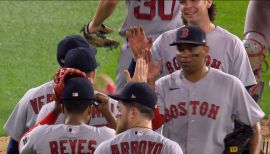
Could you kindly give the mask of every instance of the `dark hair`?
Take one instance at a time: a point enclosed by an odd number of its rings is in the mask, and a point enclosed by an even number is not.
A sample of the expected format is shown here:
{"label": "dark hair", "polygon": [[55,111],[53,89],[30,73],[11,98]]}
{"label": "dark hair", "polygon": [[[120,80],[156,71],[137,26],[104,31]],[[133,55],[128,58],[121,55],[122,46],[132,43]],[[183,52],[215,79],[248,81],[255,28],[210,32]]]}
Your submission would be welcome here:
{"label": "dark hair", "polygon": [[208,13],[210,21],[212,21],[212,23],[215,19],[217,11],[216,7],[217,6],[213,3],[209,9],[208,7]]}
{"label": "dark hair", "polygon": [[122,101],[125,107],[127,107],[129,110],[132,106],[133,107],[137,108],[142,115],[147,118],[151,120],[154,118],[154,112],[152,108],[142,105],[136,102],[130,102]]}
{"label": "dark hair", "polygon": [[[208,8],[208,15],[211,22],[213,22],[215,19],[217,13],[217,9],[215,4],[213,2],[210,8]],[[182,20],[185,26],[186,24],[187,26],[187,21],[185,20],[183,16],[181,16]]]}
{"label": "dark hair", "polygon": [[63,104],[66,109],[68,113],[73,113],[78,114],[82,113],[86,110],[88,106],[91,106],[92,102],[93,101],[81,101],[75,100],[77,101],[65,100],[67,101],[63,101]]}

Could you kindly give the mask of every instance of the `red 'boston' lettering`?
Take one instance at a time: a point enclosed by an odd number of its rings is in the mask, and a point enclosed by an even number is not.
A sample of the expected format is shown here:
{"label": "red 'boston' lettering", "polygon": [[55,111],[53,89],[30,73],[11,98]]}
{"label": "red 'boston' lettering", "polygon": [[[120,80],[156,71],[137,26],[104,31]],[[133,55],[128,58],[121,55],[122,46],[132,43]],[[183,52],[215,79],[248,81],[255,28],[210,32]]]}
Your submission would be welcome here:
{"label": "red 'boston' lettering", "polygon": [[203,102],[200,107],[200,114],[203,116],[205,116],[206,112],[207,114],[208,108],[208,103],[207,102]]}
{"label": "red 'boston' lettering", "polygon": [[211,107],[210,111],[208,115],[209,118],[216,119],[217,113],[218,115],[219,106],[217,106],[214,104],[212,104]]}
{"label": "red 'boston' lettering", "polygon": [[187,109],[186,111],[185,104],[187,103],[183,102],[179,102],[181,103],[178,103],[178,107],[180,111],[180,114],[178,115],[183,116],[187,114]]}
{"label": "red 'boston' lettering", "polygon": [[178,116],[178,110],[176,106],[177,105],[171,105],[170,108],[172,118],[177,118]]}
{"label": "red 'boston' lettering", "polygon": [[190,101],[191,106],[192,104],[192,110],[193,108],[192,113],[194,115],[198,114],[197,113],[196,111],[197,109],[198,104],[199,106],[199,101]]}
{"label": "red 'boston' lettering", "polygon": [[[190,101],[189,105],[191,106],[191,111],[190,111],[192,115],[196,115],[207,116],[215,120],[219,110],[219,106],[218,106],[214,104],[210,104],[207,102],[194,101]],[[188,112],[186,108],[186,102],[179,102],[177,105],[177,106],[173,104],[169,108],[165,108],[165,122],[168,122],[173,119],[177,119],[179,116],[183,116],[187,115]]]}

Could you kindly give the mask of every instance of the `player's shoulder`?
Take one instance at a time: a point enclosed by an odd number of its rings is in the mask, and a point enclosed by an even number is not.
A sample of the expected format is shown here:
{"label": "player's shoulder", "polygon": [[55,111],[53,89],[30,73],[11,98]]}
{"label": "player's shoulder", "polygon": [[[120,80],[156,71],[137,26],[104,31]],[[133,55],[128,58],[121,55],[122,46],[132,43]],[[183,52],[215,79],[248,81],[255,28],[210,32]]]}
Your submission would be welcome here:
{"label": "player's shoulder", "polygon": [[54,81],[50,80],[52,81],[47,81],[49,82],[43,83],[43,84],[36,87],[34,87],[30,89],[26,92],[26,95],[36,96],[35,95],[45,91],[46,92],[52,92],[54,85]]}
{"label": "player's shoulder", "polygon": [[220,81],[220,83],[224,84],[224,85],[232,83],[231,84],[235,83],[238,84],[242,84],[242,82],[236,77],[230,74],[224,72],[218,69],[212,68],[210,68],[209,72],[211,77],[209,77],[213,79],[215,78]]}
{"label": "player's shoulder", "polygon": [[170,83],[175,82],[180,78],[181,70],[178,70],[170,74],[164,76],[160,78],[156,81],[156,85],[170,85]]}
{"label": "player's shoulder", "polygon": [[[163,139],[163,143],[165,148],[167,148],[166,152],[167,151],[173,151],[177,153],[178,154],[182,154],[183,153],[181,148],[179,144],[174,141],[167,138],[163,136],[162,135]],[[169,152],[172,153],[174,152]]]}
{"label": "player's shoulder", "polygon": [[92,132],[99,135],[100,136],[104,138],[111,138],[115,136],[115,130],[105,126],[101,127],[97,127],[86,125],[84,126],[89,127],[87,128],[91,129]]}
{"label": "player's shoulder", "polygon": [[213,36],[217,39],[218,38],[222,39],[224,41],[235,41],[233,42],[237,41],[241,41],[240,40],[237,36],[225,29],[217,25],[216,24],[215,30],[206,34],[208,35],[208,34],[212,36]]}

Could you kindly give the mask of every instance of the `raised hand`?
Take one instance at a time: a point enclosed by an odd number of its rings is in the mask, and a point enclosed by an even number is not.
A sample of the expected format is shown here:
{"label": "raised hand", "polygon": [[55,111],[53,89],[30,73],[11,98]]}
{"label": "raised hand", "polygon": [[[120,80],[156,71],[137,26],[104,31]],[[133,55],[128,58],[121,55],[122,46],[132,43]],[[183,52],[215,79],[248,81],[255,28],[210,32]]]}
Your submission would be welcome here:
{"label": "raised hand", "polygon": [[131,78],[129,73],[128,70],[124,70],[124,74],[126,78],[126,81],[129,82],[147,82],[148,69],[148,65],[146,61],[142,55],[141,57],[139,57],[136,61],[136,65],[134,74],[132,78]]}
{"label": "raised hand", "polygon": [[130,29],[126,31],[126,36],[128,39],[129,44],[134,55],[135,59],[138,59],[141,55],[142,57],[142,52],[144,48],[150,49],[152,47],[153,43],[153,39],[151,38],[147,38],[147,37],[142,26],[133,26],[135,27],[130,27]]}

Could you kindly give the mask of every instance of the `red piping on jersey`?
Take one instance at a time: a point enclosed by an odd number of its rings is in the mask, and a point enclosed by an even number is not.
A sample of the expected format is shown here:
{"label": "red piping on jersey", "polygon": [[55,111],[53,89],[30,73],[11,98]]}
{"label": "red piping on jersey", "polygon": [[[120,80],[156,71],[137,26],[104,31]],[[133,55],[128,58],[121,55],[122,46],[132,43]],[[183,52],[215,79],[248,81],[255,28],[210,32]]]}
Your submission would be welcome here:
{"label": "red piping on jersey", "polygon": [[252,39],[243,39],[245,40],[249,40],[254,42],[258,44],[261,48],[261,50],[256,54],[249,54],[248,52],[249,57],[256,57],[261,55],[265,55],[264,52],[264,51],[266,47],[259,42],[258,40]]}
{"label": "red piping on jersey", "polygon": [[51,112],[45,117],[32,127],[19,139],[18,146],[18,150],[19,148],[20,142],[22,138],[30,132],[36,127],[40,125],[44,125],[46,124],[50,125],[55,124],[56,121],[58,117],[58,115],[55,115],[53,111]]}
{"label": "red piping on jersey", "polygon": [[249,33],[253,32],[258,34],[262,36],[266,42],[266,37],[263,33],[256,31],[246,31],[248,32],[244,33],[244,36],[248,34]]}

